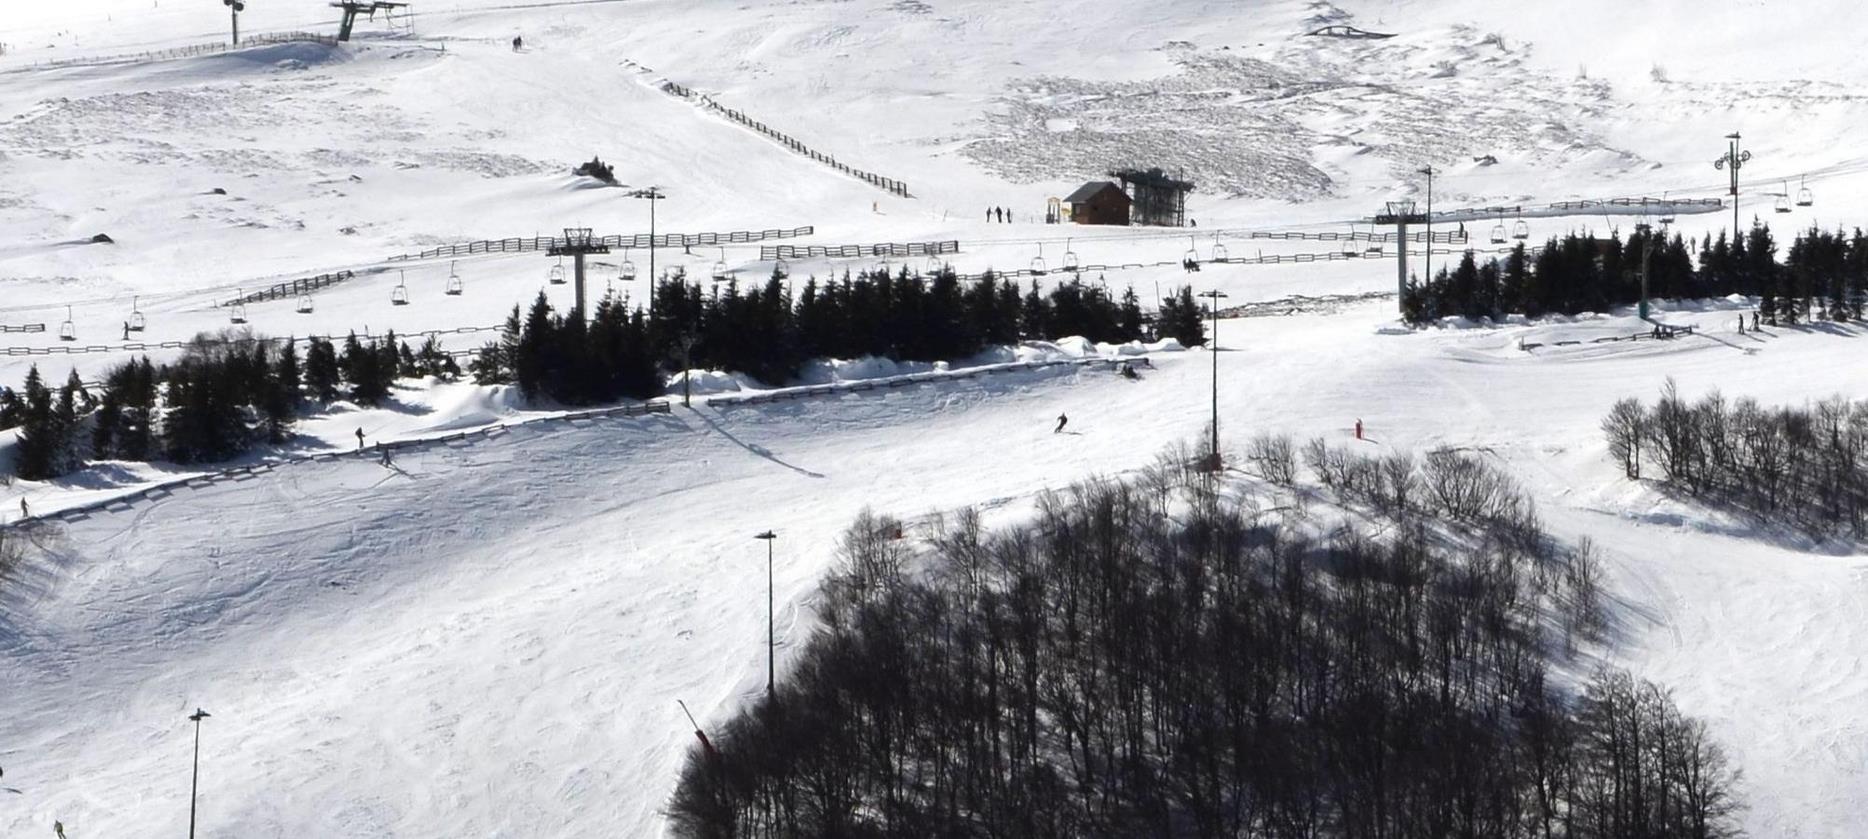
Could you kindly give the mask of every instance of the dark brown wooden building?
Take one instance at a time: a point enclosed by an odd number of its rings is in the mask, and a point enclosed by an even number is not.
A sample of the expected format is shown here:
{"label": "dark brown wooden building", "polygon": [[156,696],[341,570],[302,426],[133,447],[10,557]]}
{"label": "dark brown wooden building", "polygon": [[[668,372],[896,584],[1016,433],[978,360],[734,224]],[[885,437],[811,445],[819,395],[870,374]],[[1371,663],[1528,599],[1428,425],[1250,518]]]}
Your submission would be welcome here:
{"label": "dark brown wooden building", "polygon": [[1070,205],[1070,220],[1078,224],[1101,225],[1129,225],[1131,199],[1121,187],[1110,181],[1093,181],[1085,184],[1070,194],[1064,201]]}

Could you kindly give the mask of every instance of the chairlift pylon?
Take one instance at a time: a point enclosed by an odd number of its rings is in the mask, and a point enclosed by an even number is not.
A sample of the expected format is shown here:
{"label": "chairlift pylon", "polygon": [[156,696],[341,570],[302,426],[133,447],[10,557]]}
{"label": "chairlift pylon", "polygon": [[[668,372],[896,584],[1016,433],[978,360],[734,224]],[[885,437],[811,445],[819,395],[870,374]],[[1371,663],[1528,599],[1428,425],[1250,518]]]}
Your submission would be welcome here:
{"label": "chairlift pylon", "polygon": [[76,341],[74,321],[72,321],[71,306],[67,306],[67,317],[60,327],[59,336],[60,340],[65,341]]}
{"label": "chairlift pylon", "polygon": [[550,268],[548,272],[548,282],[552,285],[562,285],[566,283],[566,275],[561,256],[558,263]]}
{"label": "chairlift pylon", "polygon": [[245,305],[243,301],[244,298],[243,289],[236,289],[236,297],[230,312],[230,322],[236,325],[247,324],[247,314]]}
{"label": "chairlift pylon", "polygon": [[311,314],[314,310],[313,300],[309,294],[299,296],[297,303],[296,312],[300,314]]}
{"label": "chairlift pylon", "polygon": [[398,306],[409,305],[409,297],[406,285],[405,273],[399,272],[399,284],[392,289],[392,304]]}
{"label": "chairlift pylon", "polygon": [[144,331],[146,324],[145,318],[138,304],[138,298],[133,296],[132,312],[127,323],[128,331],[135,332],[140,332]]}

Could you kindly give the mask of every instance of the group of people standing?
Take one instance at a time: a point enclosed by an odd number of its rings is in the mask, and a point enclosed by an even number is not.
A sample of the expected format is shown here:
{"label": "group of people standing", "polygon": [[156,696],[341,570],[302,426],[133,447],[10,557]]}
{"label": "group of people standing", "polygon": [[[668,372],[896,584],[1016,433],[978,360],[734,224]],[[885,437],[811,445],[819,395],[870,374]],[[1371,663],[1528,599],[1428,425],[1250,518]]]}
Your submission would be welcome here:
{"label": "group of people standing", "polygon": [[1009,223],[1013,221],[1013,213],[1009,208],[1001,207],[989,207],[986,212],[986,221],[997,223]]}

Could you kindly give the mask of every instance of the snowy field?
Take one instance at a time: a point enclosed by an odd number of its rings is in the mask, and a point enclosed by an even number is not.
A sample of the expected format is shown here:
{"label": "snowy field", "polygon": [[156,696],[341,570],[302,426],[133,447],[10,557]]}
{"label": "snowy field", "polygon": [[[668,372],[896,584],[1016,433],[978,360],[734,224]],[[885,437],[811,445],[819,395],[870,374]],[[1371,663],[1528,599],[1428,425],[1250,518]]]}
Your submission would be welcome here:
{"label": "snowy field", "polygon": [[[1868,159],[1851,140],[1868,120],[1868,59],[1852,43],[1862,13],[1850,3],[1578,3],[1511,9],[1475,2],[1086,2],[1066,17],[1037,0],[789,2],[418,3],[412,32],[366,23],[350,46],[295,44],[187,58],[48,68],[34,63],[185,47],[221,38],[225,9],[171,0],[83,0],[10,11],[0,44],[0,324],[45,323],[47,332],[0,335],[0,382],[16,385],[32,363],[56,382],[72,367],[89,379],[126,358],[120,328],[135,306],[150,322],[136,342],[174,341],[230,325],[222,300],[290,279],[349,269],[359,277],[317,294],[310,315],[289,299],[248,305],[249,327],[267,335],[441,331],[460,350],[541,289],[568,307],[539,253],[393,263],[389,257],[457,241],[552,234],[569,225],[647,233],[648,204],[569,176],[570,166],[600,154],[630,186],[663,185],[658,233],[816,227],[796,245],[959,240],[959,270],[1014,269],[1071,251],[1087,263],[1167,263],[1222,242],[1236,255],[1336,252],[1339,243],[1250,240],[1249,231],[1345,232],[1391,197],[1426,198],[1413,168],[1436,165],[1436,210],[1634,196],[1721,197],[1723,134],[1740,129],[1754,153],[1740,210],[1777,228],[1868,224]],[[61,819],[72,837],[176,833],[187,820],[188,711],[204,707],[202,836],[652,836],[691,734],[676,699],[712,726],[764,689],[760,529],[777,528],[780,663],[809,636],[815,591],[840,530],[865,506],[917,520],[966,505],[1017,518],[1043,489],[1135,469],[1205,427],[1212,355],[1163,352],[1135,383],[1097,367],[1064,367],[752,406],[722,400],[647,418],[527,425],[482,443],[412,449],[388,469],[367,458],[307,464],[141,502],[60,528],[0,594],[0,836],[42,836]],[[1345,441],[1358,418],[1383,452],[1450,446],[1489,452],[1523,482],[1558,537],[1594,539],[1609,566],[1619,632],[1592,654],[1672,688],[1683,712],[1704,717],[1742,769],[1753,836],[1856,837],[1868,787],[1868,564],[1851,545],[1814,544],[1626,482],[1606,455],[1598,423],[1616,398],[1652,399],[1670,376],[1690,398],[1714,389],[1774,404],[1865,394],[1861,327],[1735,332],[1736,302],[1664,306],[1657,318],[1701,329],[1675,341],[1593,341],[1646,330],[1629,312],[1493,328],[1396,330],[1392,292],[1391,258],[1320,264],[1116,270],[1101,278],[1146,300],[1190,280],[1246,309],[1219,324],[1220,429],[1233,448],[1260,430]],[[1187,170],[1198,231],[1068,229],[1027,222],[1045,203],[1110,166],[1153,162]],[[294,451],[346,448],[358,426],[376,440],[421,438],[545,415],[489,388],[404,384],[391,408],[308,418]],[[160,465],[102,464],[52,485],[13,484],[0,507],[48,512],[186,474]],[[838,174],[658,88],[663,79],[690,86],[856,166],[909,182],[909,199]],[[722,260],[749,282],[772,271],[754,246],[659,250],[657,262],[704,278]],[[253,2],[244,31],[335,30],[323,2]],[[1529,216],[1533,243],[1572,230],[1628,230],[1637,217]],[[1327,40],[1302,34],[1330,22],[1397,34],[1386,41]],[[644,276],[618,293],[646,292],[647,254],[600,257],[599,294],[629,257]],[[1779,216],[1765,191],[1815,189],[1816,206]],[[798,260],[797,277],[874,266],[875,260]],[[1692,237],[1730,223],[1729,210],[1678,219]],[[1013,206],[1018,224],[981,222],[987,205]],[[388,302],[403,281],[413,305]]]}

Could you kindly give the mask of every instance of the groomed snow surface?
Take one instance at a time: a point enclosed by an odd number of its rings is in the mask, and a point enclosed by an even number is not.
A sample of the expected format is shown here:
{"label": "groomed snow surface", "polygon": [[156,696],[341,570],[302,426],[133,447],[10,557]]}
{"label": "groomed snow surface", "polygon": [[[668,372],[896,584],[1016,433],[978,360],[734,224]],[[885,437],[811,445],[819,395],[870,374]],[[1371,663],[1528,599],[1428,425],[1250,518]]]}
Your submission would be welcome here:
{"label": "groomed snow surface", "polygon": [[[538,253],[392,263],[387,257],[466,239],[548,235],[567,225],[646,233],[647,204],[569,177],[572,164],[601,154],[628,185],[661,184],[660,233],[816,226],[800,244],[959,240],[958,269],[1016,268],[1072,250],[1087,264],[1169,262],[1223,240],[1235,255],[1337,251],[1337,243],[1248,240],[1248,231],[1345,231],[1389,197],[1424,197],[1415,167],[1437,165],[1437,208],[1632,196],[1718,197],[1726,176],[1709,166],[1735,128],[1755,153],[1740,211],[1769,218],[1780,231],[1868,219],[1867,166],[1848,141],[1868,119],[1852,3],[1572,3],[1511,10],[1473,0],[1255,4],[1251,11],[1197,0],[1081,4],[1067,17],[1039,0],[859,0],[420,4],[413,34],[369,26],[346,47],[283,46],[182,59],[35,70],[34,62],[189,46],[219,38],[225,8],[146,0],[38,4],[0,35],[0,324],[46,323],[49,332],[0,335],[5,348],[114,347],[101,353],[0,356],[0,383],[16,384],[34,362],[54,383],[123,361],[119,329],[134,305],[150,320],[142,341],[174,341],[227,325],[232,293],[338,269],[359,272],[300,315],[291,299],[249,305],[250,327],[273,336],[490,327],[541,289],[567,307]],[[186,829],[192,710],[203,707],[202,837],[651,836],[692,733],[675,700],[714,727],[764,689],[763,529],[776,528],[779,667],[810,637],[814,596],[839,532],[865,505],[911,519],[967,505],[1018,518],[1043,489],[1138,468],[1205,427],[1214,355],[1160,348],[1137,382],[1098,366],[1063,366],[744,406],[732,400],[757,382],[697,370],[695,407],[647,418],[524,424],[491,439],[407,448],[388,469],[369,456],[306,464],[166,495],[47,530],[0,597],[0,836],[167,836]],[[1754,836],[1857,837],[1868,790],[1868,565],[1851,545],[1817,544],[1627,482],[1606,456],[1597,424],[1616,398],[1652,398],[1670,375],[1690,398],[1713,389],[1774,404],[1860,393],[1868,368],[1859,326],[1735,332],[1736,300],[1669,305],[1657,317],[1701,331],[1673,341],[1590,342],[1647,330],[1627,312],[1497,327],[1395,328],[1392,261],[1108,271],[1147,300],[1188,280],[1227,294],[1251,315],[1219,322],[1220,429],[1231,448],[1260,431],[1349,442],[1357,418],[1382,452],[1450,446],[1489,452],[1525,483],[1555,534],[1602,548],[1619,631],[1591,655],[1673,688],[1682,710],[1705,718],[1743,771]],[[290,453],[427,437],[551,415],[479,386],[405,383],[389,408],[309,417]],[[1210,185],[1191,199],[1198,231],[1056,228],[1023,220],[1105,166],[1154,161]],[[0,499],[47,513],[189,474],[170,465],[102,464],[52,485],[14,484]],[[684,83],[855,165],[909,182],[914,198],[891,197],[657,89],[662,78]],[[750,281],[774,267],[746,246],[659,250],[658,263],[704,278],[721,258]],[[246,30],[333,29],[323,3],[250,3]],[[861,359],[813,365],[804,383],[935,371]],[[971,364],[1142,351],[1061,343],[1004,350]],[[1568,230],[1626,228],[1633,218],[1530,216],[1533,243]],[[1389,41],[1319,41],[1301,33],[1333,21],[1398,34]],[[1817,206],[1776,216],[1768,194],[1808,174]],[[794,260],[797,278],[872,266],[875,260]],[[599,257],[598,291],[632,258],[646,291],[647,254]],[[1726,212],[1679,218],[1689,236],[1730,223]],[[986,205],[1013,206],[1019,224],[980,222]],[[476,346],[490,333],[448,331],[449,348]],[[406,280],[414,305],[390,307],[390,287]],[[57,339],[69,305],[78,341]],[[468,293],[440,293],[454,271]]]}

